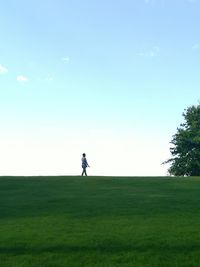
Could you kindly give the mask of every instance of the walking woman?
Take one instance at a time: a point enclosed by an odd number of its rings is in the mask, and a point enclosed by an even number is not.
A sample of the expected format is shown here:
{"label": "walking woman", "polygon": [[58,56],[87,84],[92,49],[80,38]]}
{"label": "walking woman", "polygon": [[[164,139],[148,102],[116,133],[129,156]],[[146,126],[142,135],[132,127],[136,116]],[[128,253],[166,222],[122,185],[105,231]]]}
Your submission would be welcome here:
{"label": "walking woman", "polygon": [[84,152],[82,155],[82,167],[83,169],[82,176],[85,174],[87,176],[86,168],[89,167],[90,167],[88,163],[86,158],[86,154]]}

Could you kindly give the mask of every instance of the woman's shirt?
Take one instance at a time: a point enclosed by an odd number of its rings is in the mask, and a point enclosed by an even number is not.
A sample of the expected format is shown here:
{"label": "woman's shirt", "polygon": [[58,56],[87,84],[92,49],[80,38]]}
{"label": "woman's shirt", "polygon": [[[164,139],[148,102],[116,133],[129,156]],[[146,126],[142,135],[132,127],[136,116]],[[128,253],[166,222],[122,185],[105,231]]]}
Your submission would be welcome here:
{"label": "woman's shirt", "polygon": [[82,159],[82,168],[86,168],[88,165],[87,160],[84,156]]}

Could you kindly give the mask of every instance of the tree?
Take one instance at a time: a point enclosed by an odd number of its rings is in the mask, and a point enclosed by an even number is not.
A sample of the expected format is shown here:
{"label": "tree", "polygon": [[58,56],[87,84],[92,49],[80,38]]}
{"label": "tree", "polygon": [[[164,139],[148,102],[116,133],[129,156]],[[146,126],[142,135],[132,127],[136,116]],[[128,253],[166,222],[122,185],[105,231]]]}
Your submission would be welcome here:
{"label": "tree", "polygon": [[196,106],[193,105],[184,110],[183,115],[185,122],[181,124],[179,128],[177,128],[177,133],[172,137],[172,141],[170,143],[174,146],[170,148],[171,156],[173,157],[163,163],[172,163],[168,170],[170,175],[183,176],[200,176],[200,104]]}

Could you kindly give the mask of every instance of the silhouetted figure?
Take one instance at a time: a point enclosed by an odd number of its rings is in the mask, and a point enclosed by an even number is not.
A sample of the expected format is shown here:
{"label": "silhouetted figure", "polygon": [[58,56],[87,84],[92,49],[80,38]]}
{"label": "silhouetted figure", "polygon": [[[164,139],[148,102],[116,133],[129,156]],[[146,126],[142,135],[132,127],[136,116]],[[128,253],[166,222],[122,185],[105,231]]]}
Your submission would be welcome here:
{"label": "silhouetted figure", "polygon": [[87,176],[86,168],[89,167],[90,167],[88,163],[86,158],[86,154],[84,153],[81,155],[83,156],[82,159],[82,167],[83,169],[82,176],[85,174]]}

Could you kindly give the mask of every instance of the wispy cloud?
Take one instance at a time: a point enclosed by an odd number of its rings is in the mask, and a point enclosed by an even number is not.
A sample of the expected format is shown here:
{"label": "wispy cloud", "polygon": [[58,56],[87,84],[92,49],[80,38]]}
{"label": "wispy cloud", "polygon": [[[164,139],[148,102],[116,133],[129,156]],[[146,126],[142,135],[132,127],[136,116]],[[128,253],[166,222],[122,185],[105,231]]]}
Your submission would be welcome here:
{"label": "wispy cloud", "polygon": [[53,81],[53,77],[49,76],[50,77],[46,77],[45,80],[47,82],[52,82]]}
{"label": "wispy cloud", "polygon": [[165,6],[165,3],[167,3],[167,0],[144,0],[144,3],[147,4],[152,5],[157,4],[163,6]]}
{"label": "wispy cloud", "polygon": [[4,74],[8,72],[7,68],[6,68],[0,64],[0,74]]}
{"label": "wispy cloud", "polygon": [[200,45],[198,43],[195,43],[194,45],[193,43],[192,50],[199,50],[200,49]]}
{"label": "wispy cloud", "polygon": [[142,52],[137,53],[138,56],[145,57],[155,57],[159,55],[160,51],[160,47],[158,46],[154,46],[150,49],[141,51]]}
{"label": "wispy cloud", "polygon": [[68,56],[66,57],[61,58],[62,61],[66,63],[69,63],[70,59]]}
{"label": "wispy cloud", "polygon": [[28,82],[28,78],[22,75],[20,75],[16,77],[16,80],[21,83],[24,83]]}
{"label": "wispy cloud", "polygon": [[[166,0],[143,0],[145,4],[153,5],[156,4],[160,4],[165,5],[165,3],[169,2]],[[196,3],[200,0],[182,0],[182,2],[188,3],[192,3],[190,4],[195,3]]]}
{"label": "wispy cloud", "polygon": [[161,3],[165,0],[144,0],[144,3],[147,4],[154,4],[158,2],[159,3],[160,2]]}

